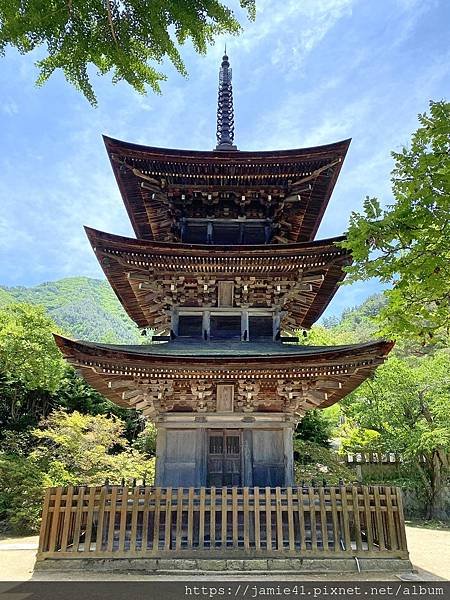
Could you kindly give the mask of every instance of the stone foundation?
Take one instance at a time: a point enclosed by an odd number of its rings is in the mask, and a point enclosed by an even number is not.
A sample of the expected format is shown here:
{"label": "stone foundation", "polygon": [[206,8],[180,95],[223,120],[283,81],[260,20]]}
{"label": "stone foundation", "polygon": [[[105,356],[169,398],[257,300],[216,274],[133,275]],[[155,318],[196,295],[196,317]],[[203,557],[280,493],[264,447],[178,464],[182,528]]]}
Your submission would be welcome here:
{"label": "stone foundation", "polygon": [[384,573],[403,573],[412,571],[412,565],[408,559],[390,558],[315,558],[285,558],[223,559],[169,558],[109,559],[92,558],[88,559],[47,559],[37,562],[35,566],[35,572],[99,572],[129,573],[133,572],[152,575],[158,574],[197,575],[225,572],[229,574],[243,575],[247,574],[260,575],[306,574],[355,573],[359,572]]}

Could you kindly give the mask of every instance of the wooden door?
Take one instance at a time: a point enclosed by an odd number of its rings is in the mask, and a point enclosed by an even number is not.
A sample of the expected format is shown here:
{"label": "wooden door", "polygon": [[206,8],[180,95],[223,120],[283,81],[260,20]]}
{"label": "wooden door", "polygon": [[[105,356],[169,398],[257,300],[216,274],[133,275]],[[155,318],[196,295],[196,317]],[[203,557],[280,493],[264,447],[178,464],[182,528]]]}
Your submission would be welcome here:
{"label": "wooden door", "polygon": [[209,430],[208,441],[208,464],[207,487],[215,486],[219,487],[226,486],[240,486],[242,478],[241,476],[242,466],[241,454],[242,438],[240,430]]}
{"label": "wooden door", "polygon": [[181,430],[171,429],[167,429],[165,436],[165,444],[160,456],[159,461],[161,463],[162,479],[159,484],[163,486],[184,487],[197,486],[200,482],[198,468],[197,453],[197,449],[201,443],[201,433],[199,429],[185,429]]}

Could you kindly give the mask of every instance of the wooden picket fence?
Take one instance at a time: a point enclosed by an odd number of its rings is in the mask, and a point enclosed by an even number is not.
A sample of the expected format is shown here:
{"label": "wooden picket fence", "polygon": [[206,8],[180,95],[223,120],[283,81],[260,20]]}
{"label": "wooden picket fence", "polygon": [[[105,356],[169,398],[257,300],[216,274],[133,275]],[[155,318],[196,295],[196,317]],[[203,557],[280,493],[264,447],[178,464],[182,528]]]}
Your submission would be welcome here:
{"label": "wooden picket fence", "polygon": [[217,488],[167,488],[143,486],[130,487],[105,485],[96,487],[56,487],[48,489],[45,497],[38,554],[38,560],[49,558],[76,558],[187,557],[270,556],[323,557],[327,556],[386,557],[408,558],[400,488],[384,486],[321,486],[277,488],[239,487]]}

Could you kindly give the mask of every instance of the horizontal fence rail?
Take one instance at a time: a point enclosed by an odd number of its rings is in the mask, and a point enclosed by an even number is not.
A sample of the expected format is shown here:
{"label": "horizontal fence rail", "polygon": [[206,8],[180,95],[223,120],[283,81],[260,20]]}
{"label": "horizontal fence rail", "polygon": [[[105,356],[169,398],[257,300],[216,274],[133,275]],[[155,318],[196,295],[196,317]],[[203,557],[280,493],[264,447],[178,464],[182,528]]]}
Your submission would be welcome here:
{"label": "horizontal fence rail", "polygon": [[53,487],[46,490],[37,560],[49,558],[116,558],[176,556],[214,556],[218,558],[237,555],[315,557],[334,556],[378,557],[383,556],[408,558],[400,488],[384,486],[362,486],[262,488],[255,487],[193,488],[167,488],[143,486],[105,486],[94,487]]}

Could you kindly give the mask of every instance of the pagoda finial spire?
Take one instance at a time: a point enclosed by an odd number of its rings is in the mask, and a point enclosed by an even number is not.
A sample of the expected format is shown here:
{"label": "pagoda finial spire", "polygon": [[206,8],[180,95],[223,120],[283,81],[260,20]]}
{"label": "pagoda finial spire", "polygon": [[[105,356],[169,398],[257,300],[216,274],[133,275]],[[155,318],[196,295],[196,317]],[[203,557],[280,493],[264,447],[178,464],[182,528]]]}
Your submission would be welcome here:
{"label": "pagoda finial spire", "polygon": [[225,44],[225,52],[223,57],[219,74],[219,87],[218,98],[217,121],[217,143],[216,150],[226,151],[237,150],[237,146],[233,145],[234,139],[234,117],[232,87],[232,71],[230,67]]}

